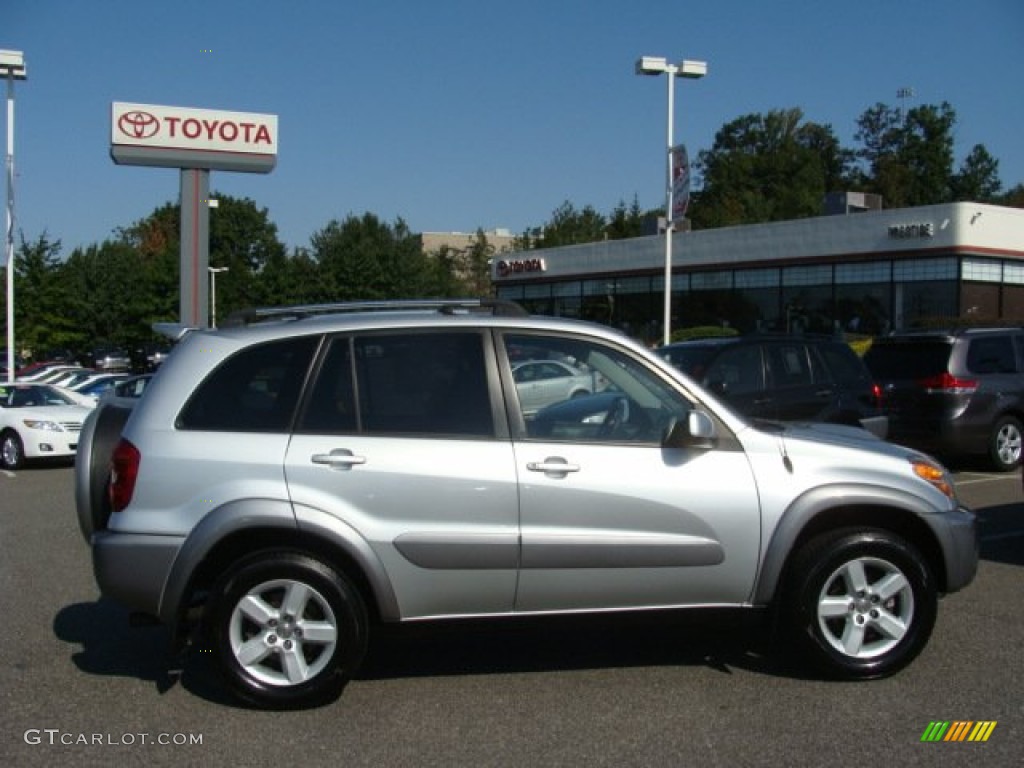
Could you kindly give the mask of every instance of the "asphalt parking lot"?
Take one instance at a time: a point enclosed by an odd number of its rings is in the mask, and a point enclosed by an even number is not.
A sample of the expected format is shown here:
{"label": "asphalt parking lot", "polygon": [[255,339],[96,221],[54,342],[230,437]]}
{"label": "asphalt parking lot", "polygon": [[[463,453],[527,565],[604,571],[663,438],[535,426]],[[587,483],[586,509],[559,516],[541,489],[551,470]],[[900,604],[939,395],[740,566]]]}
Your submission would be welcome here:
{"label": "asphalt parking lot", "polygon": [[[335,704],[305,712],[271,713],[246,710],[225,701],[200,653],[179,677],[169,674],[163,628],[129,629],[125,610],[98,597],[74,511],[70,467],[0,473],[0,612],[4,634],[0,649],[0,762],[5,765],[178,765],[527,766],[964,765],[1019,765],[1024,749],[1024,610],[1024,500],[1020,476],[962,470],[956,478],[962,498],[979,513],[983,558],[977,579],[968,589],[943,600],[931,644],[913,665],[894,678],[867,683],[838,683],[817,679],[768,649],[759,633],[729,617],[658,616],[577,618],[545,622],[489,622],[382,632],[375,636],[365,669]],[[996,725],[985,743],[922,742],[922,734],[935,721],[994,721]]]}

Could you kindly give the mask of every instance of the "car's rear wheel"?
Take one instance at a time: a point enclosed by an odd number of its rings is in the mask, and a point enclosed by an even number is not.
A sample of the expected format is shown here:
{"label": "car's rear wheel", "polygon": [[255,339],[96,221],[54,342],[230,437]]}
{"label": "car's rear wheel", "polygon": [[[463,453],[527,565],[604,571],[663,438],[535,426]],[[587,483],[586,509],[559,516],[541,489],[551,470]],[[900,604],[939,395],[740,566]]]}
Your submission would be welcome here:
{"label": "car's rear wheel", "polygon": [[23,444],[18,434],[12,430],[6,430],[0,437],[0,461],[5,469],[15,470],[24,466],[25,461],[25,457]]}
{"label": "car's rear wheel", "polygon": [[909,542],[887,531],[847,529],[826,534],[809,542],[797,556],[790,571],[789,612],[795,642],[829,673],[844,678],[874,678],[893,674],[912,661],[925,646],[933,628],[937,607],[937,591],[926,561]]}
{"label": "car's rear wheel", "polygon": [[1021,464],[1022,452],[1024,445],[1024,435],[1020,421],[1013,416],[1003,416],[998,420],[993,428],[990,439],[990,458],[995,471],[1010,472]]}
{"label": "car's rear wheel", "polygon": [[236,564],[216,588],[207,632],[224,679],[243,700],[262,707],[289,708],[318,705],[335,699],[362,660],[367,644],[367,611],[358,591],[345,576],[319,560],[298,552],[273,550],[260,552]]}

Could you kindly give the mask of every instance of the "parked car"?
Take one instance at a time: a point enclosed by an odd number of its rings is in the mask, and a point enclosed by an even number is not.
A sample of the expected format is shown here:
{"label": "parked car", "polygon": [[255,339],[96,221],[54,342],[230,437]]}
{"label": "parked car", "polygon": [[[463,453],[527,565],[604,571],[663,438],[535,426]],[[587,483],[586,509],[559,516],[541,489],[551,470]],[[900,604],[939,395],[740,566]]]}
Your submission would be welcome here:
{"label": "parked car", "polygon": [[512,368],[512,374],[524,414],[528,418],[545,406],[570,398],[592,393],[597,390],[598,382],[593,372],[582,370],[568,363],[553,359],[537,359],[514,364]]}
{"label": "parked car", "polygon": [[123,398],[134,399],[141,397],[153,377],[153,373],[147,373],[125,378],[114,383],[112,387],[101,395],[101,399],[105,400],[114,398],[117,399]]}
{"label": "parked car", "polygon": [[808,335],[755,335],[714,338],[669,344],[657,350],[660,355],[746,416],[756,419],[791,421],[817,421],[859,426],[883,439],[887,436],[888,420],[879,401],[881,392],[864,363],[846,343],[836,337]]}
{"label": "parked car", "polygon": [[945,457],[984,457],[996,471],[1010,471],[1021,465],[1024,416],[1024,330],[1017,328],[981,328],[897,333],[874,340],[864,359],[882,389],[890,424],[890,439]]}
{"label": "parked car", "polygon": [[79,435],[84,421],[90,410],[78,404],[52,386],[40,384],[6,383],[0,385],[0,465],[9,470],[19,469],[29,460],[73,457],[76,453]]}
{"label": "parked car", "polygon": [[[170,625],[178,650],[192,637],[242,700],[268,708],[304,706],[331,700],[358,669],[375,623],[718,606],[772,618],[801,658],[841,677],[870,678],[896,673],[921,651],[933,630],[939,594],[958,591],[974,578],[978,556],[975,516],[958,502],[951,477],[935,460],[845,425],[754,423],[732,411],[671,365],[612,329],[573,320],[532,317],[508,302],[431,301],[269,309],[248,313],[249,323],[187,334],[135,404],[102,401],[84,427],[74,478],[78,516],[102,594]],[[607,383],[603,391],[552,404],[531,419],[513,373],[513,350],[539,349],[536,359],[571,360]],[[593,409],[562,418],[568,430],[547,429],[545,413],[586,403]]]}
{"label": "parked car", "polygon": [[108,392],[112,390],[118,384],[131,377],[127,374],[106,374],[101,376],[86,380],[70,388],[72,392],[89,399],[94,404]]}
{"label": "parked car", "polygon": [[106,372],[119,371],[127,371],[131,369],[131,360],[127,352],[117,347],[98,347],[88,355],[86,365],[100,371]]}

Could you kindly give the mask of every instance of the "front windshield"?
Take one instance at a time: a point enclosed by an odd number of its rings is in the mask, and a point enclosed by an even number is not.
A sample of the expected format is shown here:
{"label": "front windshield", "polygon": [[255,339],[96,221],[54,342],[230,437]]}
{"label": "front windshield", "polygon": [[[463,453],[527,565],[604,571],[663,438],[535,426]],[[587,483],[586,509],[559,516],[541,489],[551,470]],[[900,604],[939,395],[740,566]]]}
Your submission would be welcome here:
{"label": "front windshield", "polygon": [[53,387],[44,385],[6,384],[0,386],[0,406],[7,408],[18,408],[63,405],[72,405],[75,401]]}

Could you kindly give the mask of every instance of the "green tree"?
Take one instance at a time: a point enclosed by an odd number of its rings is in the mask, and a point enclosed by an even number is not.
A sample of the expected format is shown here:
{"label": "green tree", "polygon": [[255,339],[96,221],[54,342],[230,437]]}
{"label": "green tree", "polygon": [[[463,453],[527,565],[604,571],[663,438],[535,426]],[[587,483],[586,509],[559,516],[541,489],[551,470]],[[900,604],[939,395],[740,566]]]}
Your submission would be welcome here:
{"label": "green tree", "polygon": [[1002,186],[998,172],[998,162],[983,145],[978,144],[974,146],[962,164],[959,171],[951,179],[952,200],[957,201],[992,202],[997,199]]}
{"label": "green tree", "polygon": [[634,196],[632,203],[627,207],[624,201],[620,201],[608,218],[604,234],[611,240],[624,239],[642,236],[646,214],[641,209],[637,197]]}
{"label": "green tree", "polygon": [[860,180],[864,190],[881,194],[886,207],[893,208],[915,206],[947,202],[953,199],[953,130],[956,123],[956,111],[946,102],[939,105],[922,105],[905,112],[881,103],[866,110],[857,121],[858,128],[855,138],[863,145],[857,154],[863,165],[860,171]]}
{"label": "green tree", "polygon": [[370,300],[427,295],[433,294],[431,267],[419,244],[419,240],[412,235],[404,221],[399,219],[391,226],[369,212],[360,217],[349,215],[343,222],[334,220],[311,237],[311,255],[318,266],[320,280],[318,301]]}
{"label": "green tree", "polygon": [[[51,241],[45,233],[30,243],[22,236],[15,262],[15,341],[19,351],[27,351],[37,358],[51,350],[75,347],[81,340],[81,333],[67,312],[73,296],[60,276],[60,241]],[[3,313],[6,319],[6,304]]]}
{"label": "green tree", "polygon": [[820,213],[824,195],[834,185],[844,183],[851,155],[842,150],[830,127],[804,122],[801,110],[793,108],[743,116],[727,124],[717,132],[712,149],[699,152],[695,165],[702,179],[702,189],[695,196],[690,216],[696,229],[809,217]]}

